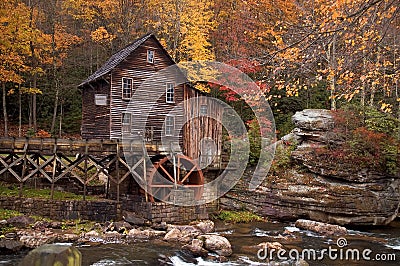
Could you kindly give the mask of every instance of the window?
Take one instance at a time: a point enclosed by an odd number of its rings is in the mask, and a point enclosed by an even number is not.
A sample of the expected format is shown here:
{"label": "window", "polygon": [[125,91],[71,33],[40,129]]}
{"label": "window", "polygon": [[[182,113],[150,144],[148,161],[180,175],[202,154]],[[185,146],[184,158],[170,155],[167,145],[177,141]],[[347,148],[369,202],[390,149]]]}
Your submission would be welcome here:
{"label": "window", "polygon": [[153,64],[154,62],[154,51],[152,50],[147,50],[147,62]]}
{"label": "window", "polygon": [[207,115],[208,113],[208,109],[207,105],[201,105],[200,108],[200,115]]}
{"label": "window", "polygon": [[175,121],[174,116],[166,116],[165,123],[165,135],[168,136],[173,136],[174,134],[175,125]]}
{"label": "window", "polygon": [[132,116],[131,113],[123,113],[122,116],[122,132],[125,133],[131,133]]}
{"label": "window", "polygon": [[166,86],[166,102],[169,103],[174,103],[174,84],[172,83],[167,83]]}
{"label": "window", "polygon": [[105,94],[95,94],[95,105],[99,105],[103,106],[107,105],[107,95]]}
{"label": "window", "polygon": [[132,95],[133,83],[131,78],[122,78],[122,99],[131,99]]}

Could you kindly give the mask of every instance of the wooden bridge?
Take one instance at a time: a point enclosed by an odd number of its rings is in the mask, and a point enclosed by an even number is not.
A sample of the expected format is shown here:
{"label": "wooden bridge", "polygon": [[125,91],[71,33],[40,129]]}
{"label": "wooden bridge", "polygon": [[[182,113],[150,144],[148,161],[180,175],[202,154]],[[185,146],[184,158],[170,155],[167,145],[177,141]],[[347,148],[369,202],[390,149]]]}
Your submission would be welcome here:
{"label": "wooden bridge", "polygon": [[[200,198],[204,181],[202,172],[198,164],[186,157],[182,158],[176,156],[177,166],[187,168],[182,171],[171,170],[171,165],[165,160],[165,156],[170,154],[172,147],[165,147],[156,143],[146,143],[135,140],[125,141],[101,140],[81,140],[46,138],[0,138],[0,180],[5,178],[19,184],[21,197],[24,184],[35,182],[39,178],[51,186],[51,199],[53,196],[56,182],[71,177],[83,187],[83,199],[86,200],[87,189],[91,182],[102,178],[106,179],[106,196],[108,196],[111,189],[115,200],[120,201],[120,195],[127,192],[144,195],[146,200],[154,201],[153,193],[162,195],[163,200],[171,196],[171,191],[176,190],[177,186],[192,188],[196,198]],[[151,191],[151,195],[146,194],[140,187],[147,187],[147,191]],[[128,183],[132,184],[133,180],[130,176],[135,176],[134,190]],[[149,158],[157,158],[162,161],[150,161]],[[164,177],[167,181],[162,181]]]}
{"label": "wooden bridge", "polygon": [[144,148],[149,156],[162,153],[165,149],[157,144],[143,144],[135,141],[127,142],[104,140],[80,140],[45,138],[0,138],[0,176],[8,175],[14,178],[20,185],[20,194],[22,191],[22,187],[27,181],[38,177],[45,178],[51,183],[51,195],[53,198],[54,186],[55,183],[65,177],[74,177],[83,187],[83,199],[87,194],[87,187],[92,180],[98,179],[100,175],[107,176],[108,182],[112,182],[116,188],[116,197],[118,202],[120,194],[119,187],[130,174],[135,175],[145,182],[145,179],[147,168],[146,164],[149,164],[144,155]]}

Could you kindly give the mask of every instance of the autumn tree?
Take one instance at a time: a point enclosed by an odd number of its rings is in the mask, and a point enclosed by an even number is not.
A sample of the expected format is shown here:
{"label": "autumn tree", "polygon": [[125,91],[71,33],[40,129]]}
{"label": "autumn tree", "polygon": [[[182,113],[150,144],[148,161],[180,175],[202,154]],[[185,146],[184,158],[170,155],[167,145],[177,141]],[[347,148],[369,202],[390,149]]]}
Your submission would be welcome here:
{"label": "autumn tree", "polygon": [[[0,30],[2,34],[0,45],[0,81],[2,88],[2,101],[4,125],[4,135],[8,136],[7,94],[10,93],[14,93],[15,89],[12,85],[21,84],[24,80],[23,73],[28,71],[29,67],[26,63],[26,58],[29,54],[29,41],[30,37],[29,32],[29,9],[23,4],[13,0],[6,0],[1,2],[0,7]],[[11,85],[7,93],[7,84]]]}

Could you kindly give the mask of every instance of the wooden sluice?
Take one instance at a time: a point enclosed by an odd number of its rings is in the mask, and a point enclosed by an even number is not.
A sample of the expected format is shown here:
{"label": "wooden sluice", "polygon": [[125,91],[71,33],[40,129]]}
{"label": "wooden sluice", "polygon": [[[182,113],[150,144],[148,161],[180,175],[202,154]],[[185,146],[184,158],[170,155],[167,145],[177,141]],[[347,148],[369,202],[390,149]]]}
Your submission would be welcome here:
{"label": "wooden sluice", "polygon": [[107,177],[107,183],[112,182],[114,187],[116,187],[116,200],[120,201],[120,186],[129,176],[134,175],[145,182],[147,168],[146,164],[150,164],[144,156],[144,152],[151,156],[162,153],[163,148],[155,144],[143,144],[134,141],[128,142],[105,140],[80,140],[45,138],[0,138],[0,176],[7,175],[15,180],[20,186],[20,196],[21,194],[23,185],[28,181],[38,177],[47,179],[51,186],[51,196],[53,197],[55,183],[64,178],[73,178],[79,182],[83,187],[83,199],[85,199],[87,192],[87,187],[92,180],[99,179],[99,175]]}

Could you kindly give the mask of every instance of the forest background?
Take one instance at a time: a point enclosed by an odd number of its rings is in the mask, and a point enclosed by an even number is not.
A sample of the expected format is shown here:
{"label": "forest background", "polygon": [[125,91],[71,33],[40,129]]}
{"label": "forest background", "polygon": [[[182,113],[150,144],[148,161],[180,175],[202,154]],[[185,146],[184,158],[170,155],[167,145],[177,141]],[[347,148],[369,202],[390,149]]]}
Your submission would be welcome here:
{"label": "forest background", "polygon": [[[176,62],[196,60],[216,60],[239,68],[253,79],[268,99],[275,117],[279,137],[292,130],[291,117],[296,111],[306,108],[326,108],[335,110],[351,103],[358,110],[369,110],[381,122],[374,126],[392,130],[389,134],[399,136],[400,102],[399,73],[400,1],[393,0],[187,0],[2,0],[0,4],[0,78],[3,125],[1,134],[5,136],[66,136],[79,135],[81,122],[81,94],[77,86],[107,60],[111,55],[137,38],[149,32],[154,33]],[[245,103],[229,91],[220,90],[218,94],[238,110],[243,119],[251,127],[252,115]]]}

